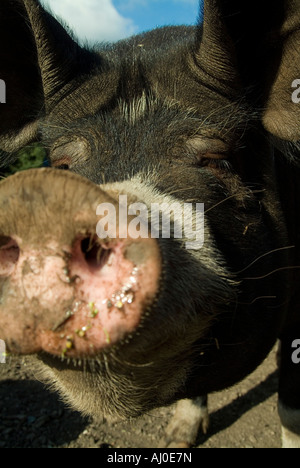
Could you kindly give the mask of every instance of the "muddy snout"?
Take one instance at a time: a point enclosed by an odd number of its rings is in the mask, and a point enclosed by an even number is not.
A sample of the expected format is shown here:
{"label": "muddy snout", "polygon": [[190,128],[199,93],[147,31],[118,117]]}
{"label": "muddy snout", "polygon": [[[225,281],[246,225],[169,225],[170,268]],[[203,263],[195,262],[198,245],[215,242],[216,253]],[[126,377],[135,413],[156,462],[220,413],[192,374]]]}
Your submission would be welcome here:
{"label": "muddy snout", "polygon": [[97,207],[103,203],[113,205],[118,219],[118,201],[90,182],[74,174],[50,169],[25,171],[0,182],[0,338],[5,341],[8,351],[13,353],[28,354],[45,351],[54,355],[66,357],[87,357],[92,356],[133,336],[157,295],[161,272],[161,261],[159,247],[154,238],[143,239],[119,238],[119,225],[114,236],[108,231],[108,238],[99,238],[96,227],[98,222]]}

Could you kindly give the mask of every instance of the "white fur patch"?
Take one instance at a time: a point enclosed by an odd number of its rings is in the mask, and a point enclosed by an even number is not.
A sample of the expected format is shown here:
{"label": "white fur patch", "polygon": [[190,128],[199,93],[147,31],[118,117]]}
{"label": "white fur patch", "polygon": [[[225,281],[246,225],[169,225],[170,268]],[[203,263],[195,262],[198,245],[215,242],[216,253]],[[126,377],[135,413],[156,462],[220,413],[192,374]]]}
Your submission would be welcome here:
{"label": "white fur patch", "polygon": [[278,406],[278,410],[281,421],[282,427],[282,448],[300,448],[300,410],[291,409],[287,407],[280,402],[279,402]]}
{"label": "white fur patch", "polygon": [[[165,203],[168,206],[176,205],[181,209],[180,216],[183,210],[184,202],[170,195],[167,195],[156,190],[152,184],[145,182],[145,179],[155,181],[155,174],[150,174],[146,179],[144,174],[138,175],[127,181],[113,183],[100,186],[103,190],[109,193],[112,192],[119,195],[128,195],[128,203],[132,203],[136,201],[141,201],[150,207],[151,204],[158,204],[162,207]],[[229,283],[230,274],[227,271],[220,252],[215,247],[208,223],[205,222],[205,214],[204,217],[204,246],[198,250],[190,250],[198,259],[204,263],[207,268],[217,275],[228,278]],[[194,233],[196,229],[195,209],[189,213],[194,218],[189,220],[189,225],[191,225]],[[185,244],[191,240],[184,237],[181,239],[174,239],[178,242],[181,242]],[[175,213],[172,218],[176,218],[177,214]]]}
{"label": "white fur patch", "polygon": [[193,399],[188,399],[180,400],[176,405],[175,413],[166,429],[164,437],[160,440],[159,445],[160,448],[166,447],[169,448],[188,448],[195,444],[200,427],[205,434],[208,428],[209,422],[208,408],[203,403],[203,399],[200,397]]}
{"label": "white fur patch", "polygon": [[148,109],[149,104],[148,103],[148,99],[145,93],[143,93],[141,97],[135,99],[128,104],[129,103],[124,103],[122,100],[120,103],[121,111],[126,122],[130,124],[131,125],[133,125],[142,118],[143,118],[146,113]]}

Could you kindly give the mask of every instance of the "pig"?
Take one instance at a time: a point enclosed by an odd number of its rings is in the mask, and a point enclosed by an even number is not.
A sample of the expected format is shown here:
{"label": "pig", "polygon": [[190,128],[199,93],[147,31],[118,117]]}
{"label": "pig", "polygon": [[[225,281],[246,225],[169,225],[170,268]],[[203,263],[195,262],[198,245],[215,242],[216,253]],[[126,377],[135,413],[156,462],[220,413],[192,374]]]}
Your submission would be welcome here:
{"label": "pig", "polygon": [[[300,72],[300,6],[298,0],[254,0],[205,0],[202,20],[194,27],[164,27],[112,44],[89,47],[81,45],[70,30],[35,0],[0,0],[0,78],[6,85],[6,102],[0,105],[0,161],[2,170],[15,161],[18,149],[37,141],[47,150],[51,167],[18,173],[0,182],[0,337],[11,354],[31,356],[44,370],[45,378],[62,394],[66,401],[84,414],[115,419],[136,417],[156,407],[179,403],[160,446],[192,447],[199,429],[208,430],[207,394],[227,388],[246,377],[262,362],[279,339],[279,409],[284,447],[300,447],[300,370],[293,345],[300,337],[300,294],[299,199],[300,104],[292,97]],[[196,233],[198,208],[203,205],[202,242],[195,246],[186,230],[178,237],[178,224],[187,205],[186,221]],[[170,236],[162,236],[162,226],[151,227],[150,208],[160,206],[161,216],[169,214]],[[124,222],[121,196],[131,207]],[[130,227],[139,225],[140,235],[124,235]],[[115,215],[115,221],[100,223],[109,211]]]}

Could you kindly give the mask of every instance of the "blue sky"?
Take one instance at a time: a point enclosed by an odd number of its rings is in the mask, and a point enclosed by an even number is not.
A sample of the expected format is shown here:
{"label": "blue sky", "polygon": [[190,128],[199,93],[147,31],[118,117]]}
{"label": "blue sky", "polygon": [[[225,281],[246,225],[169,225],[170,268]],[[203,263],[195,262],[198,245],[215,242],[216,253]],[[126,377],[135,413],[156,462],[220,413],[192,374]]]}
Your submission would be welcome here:
{"label": "blue sky", "polygon": [[115,41],[146,30],[159,26],[174,24],[195,24],[198,16],[199,6],[199,0],[42,0],[45,5],[49,5],[54,13],[63,18],[70,26],[79,38],[83,40],[87,39],[91,43],[97,41]]}

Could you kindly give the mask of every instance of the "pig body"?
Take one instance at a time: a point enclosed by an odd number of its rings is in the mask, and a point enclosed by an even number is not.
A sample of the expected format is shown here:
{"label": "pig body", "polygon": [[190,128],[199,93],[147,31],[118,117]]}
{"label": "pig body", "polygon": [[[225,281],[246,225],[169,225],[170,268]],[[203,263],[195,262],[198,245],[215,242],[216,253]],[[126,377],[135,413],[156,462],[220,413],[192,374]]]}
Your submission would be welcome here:
{"label": "pig body", "polygon": [[[6,166],[14,159],[13,152],[38,138],[48,150],[52,168],[21,173],[0,182],[0,336],[11,353],[36,354],[48,378],[72,405],[86,414],[122,417],[137,416],[153,408],[180,400],[176,421],[171,423],[164,443],[193,444],[200,424],[207,429],[206,394],[229,387],[253,371],[269,353],[277,339],[281,339],[279,405],[286,445],[298,445],[300,372],[292,357],[292,343],[300,337],[299,296],[299,221],[296,215],[299,198],[299,107],[292,100],[292,83],[299,75],[300,7],[291,0],[273,1],[273,18],[263,12],[259,19],[253,16],[254,2],[244,2],[244,6],[218,0],[205,3],[204,26],[162,28],[95,51],[81,48],[65,29],[34,0],[2,0],[0,11],[0,40],[9,46],[0,52],[0,78],[6,82],[7,103],[0,107],[0,131],[1,165]],[[142,203],[147,212],[144,219],[149,237],[123,239],[119,197],[126,196],[129,204]],[[204,238],[200,248],[187,248],[188,234],[177,240],[175,233],[186,204],[193,205],[185,219],[193,228],[197,223],[195,206],[204,203]],[[96,234],[98,205],[110,203],[117,215],[116,234],[100,240]],[[163,214],[170,214],[170,239],[152,235],[150,212],[153,204],[159,205]],[[180,430],[187,404],[196,417],[190,430]],[[255,37],[250,31],[249,17],[258,24]],[[125,227],[134,221],[130,212]]]}

